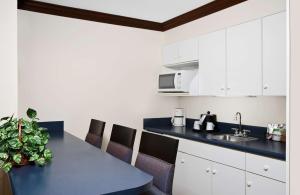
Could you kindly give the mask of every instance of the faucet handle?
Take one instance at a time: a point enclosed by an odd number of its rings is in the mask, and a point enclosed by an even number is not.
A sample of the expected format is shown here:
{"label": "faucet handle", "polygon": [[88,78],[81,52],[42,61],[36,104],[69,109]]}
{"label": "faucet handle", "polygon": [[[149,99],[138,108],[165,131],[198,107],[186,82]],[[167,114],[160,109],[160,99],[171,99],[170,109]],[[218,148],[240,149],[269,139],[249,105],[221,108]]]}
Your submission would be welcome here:
{"label": "faucet handle", "polygon": [[248,135],[251,131],[249,130],[244,130],[246,129],[242,130],[243,137],[247,137]]}
{"label": "faucet handle", "polygon": [[237,128],[230,128],[234,131],[234,135],[238,135],[239,133],[239,129]]}

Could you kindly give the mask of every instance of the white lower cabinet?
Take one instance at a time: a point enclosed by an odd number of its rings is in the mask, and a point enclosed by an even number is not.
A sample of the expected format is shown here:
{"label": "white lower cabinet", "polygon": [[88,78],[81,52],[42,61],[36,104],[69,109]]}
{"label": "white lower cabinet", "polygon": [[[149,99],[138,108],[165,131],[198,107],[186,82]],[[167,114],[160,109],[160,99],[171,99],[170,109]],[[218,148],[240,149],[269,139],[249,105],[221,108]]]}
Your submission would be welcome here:
{"label": "white lower cabinet", "polygon": [[286,180],[286,165],[285,161],[264,157],[247,153],[246,156],[246,171],[270,178],[283,182],[287,181]]}
{"label": "white lower cabinet", "polygon": [[286,169],[285,161],[278,160],[225,148],[192,141],[179,138],[179,144],[175,168],[175,173],[174,177],[173,190],[173,195],[270,195],[285,195],[286,183],[285,171]]}
{"label": "white lower cabinet", "polygon": [[264,195],[268,194],[273,195],[285,195],[285,190],[286,184],[282,182],[254,174],[246,172],[246,195]]}
{"label": "white lower cabinet", "polygon": [[245,195],[245,171],[240,170],[204,159],[187,154],[178,152],[177,157],[174,180],[173,189],[173,194],[176,195],[197,195],[201,194],[206,195]]}
{"label": "white lower cabinet", "polygon": [[245,171],[237,169],[217,163],[213,163],[212,168],[212,195],[244,195],[245,193]]}
{"label": "white lower cabinet", "polygon": [[183,153],[179,152],[178,151],[177,156],[175,172],[173,187],[173,195],[197,195],[201,194],[206,195],[211,195],[211,162],[207,160]]}

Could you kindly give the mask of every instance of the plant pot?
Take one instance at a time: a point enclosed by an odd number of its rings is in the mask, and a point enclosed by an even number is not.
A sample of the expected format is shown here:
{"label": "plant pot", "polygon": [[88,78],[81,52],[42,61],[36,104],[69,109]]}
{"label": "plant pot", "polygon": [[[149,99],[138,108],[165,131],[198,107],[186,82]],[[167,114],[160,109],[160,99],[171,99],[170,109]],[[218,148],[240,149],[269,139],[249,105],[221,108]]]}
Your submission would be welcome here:
{"label": "plant pot", "polygon": [[29,162],[27,158],[23,156],[21,161],[19,165],[22,166],[28,165],[29,163]]}
{"label": "plant pot", "polygon": [[22,158],[20,163],[19,164],[15,163],[14,162],[13,166],[18,168],[19,167],[25,166],[31,164],[31,163],[28,159],[27,157],[22,155]]}

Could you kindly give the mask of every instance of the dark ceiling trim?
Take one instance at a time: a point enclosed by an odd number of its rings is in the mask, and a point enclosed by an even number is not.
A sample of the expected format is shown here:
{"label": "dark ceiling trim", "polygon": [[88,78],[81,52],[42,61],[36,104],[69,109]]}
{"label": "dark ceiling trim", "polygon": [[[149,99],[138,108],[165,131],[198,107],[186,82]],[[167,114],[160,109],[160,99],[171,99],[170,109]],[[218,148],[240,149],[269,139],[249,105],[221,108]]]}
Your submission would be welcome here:
{"label": "dark ceiling trim", "polygon": [[67,17],[98,22],[118,25],[138,28],[151,30],[158,31],[166,31],[179,26],[214,13],[235,5],[244,2],[248,0],[216,0],[191,11],[181,15],[162,23],[155,22],[133,18],[93,11],[76,8],[69,7],[53,4],[30,0],[18,0],[18,9],[48,14]]}
{"label": "dark ceiling trim", "polygon": [[176,17],[167,21],[163,23],[163,30],[165,31],[179,26],[195,20],[206,16],[212,14],[230,7],[235,5],[247,1],[245,0],[216,0],[204,5],[191,11]]}
{"label": "dark ceiling trim", "polygon": [[28,0],[18,0],[18,9],[48,14],[73,18],[92,21],[97,22],[112,24],[131,27],[146,29],[158,31],[162,31],[163,29],[161,23],[132,18],[128,17],[121,16],[109,14],[93,11],[76,8],[69,7],[36,1]]}

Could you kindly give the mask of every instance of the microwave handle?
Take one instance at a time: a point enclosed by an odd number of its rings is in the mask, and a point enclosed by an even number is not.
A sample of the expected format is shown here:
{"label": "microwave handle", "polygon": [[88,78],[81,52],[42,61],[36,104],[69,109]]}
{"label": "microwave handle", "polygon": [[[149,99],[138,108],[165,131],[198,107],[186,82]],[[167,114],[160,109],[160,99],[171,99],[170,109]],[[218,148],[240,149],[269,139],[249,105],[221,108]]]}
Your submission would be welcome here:
{"label": "microwave handle", "polygon": [[178,73],[176,71],[174,78],[174,86],[176,90],[178,88],[177,84],[178,86],[177,80],[178,82]]}

